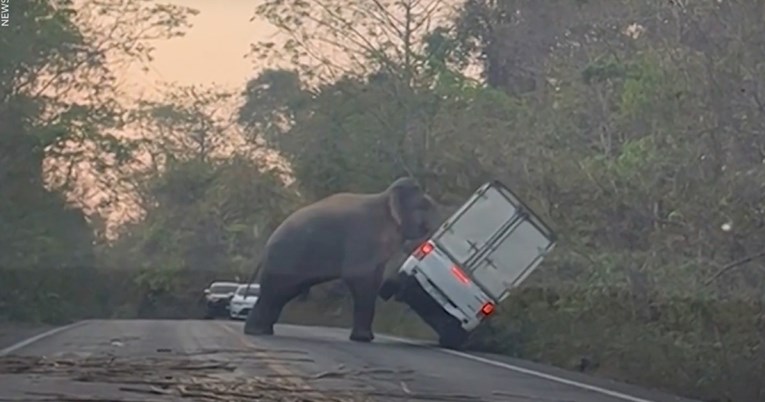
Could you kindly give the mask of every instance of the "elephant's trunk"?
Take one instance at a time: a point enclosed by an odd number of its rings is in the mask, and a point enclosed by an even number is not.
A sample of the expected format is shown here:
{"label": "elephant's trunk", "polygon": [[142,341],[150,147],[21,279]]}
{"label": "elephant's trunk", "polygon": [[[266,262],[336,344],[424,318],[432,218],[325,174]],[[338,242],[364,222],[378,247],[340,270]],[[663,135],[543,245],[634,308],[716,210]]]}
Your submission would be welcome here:
{"label": "elephant's trunk", "polygon": [[446,208],[431,197],[427,195],[425,197],[430,204],[427,215],[426,222],[422,223],[426,226],[422,228],[425,235],[419,238],[404,241],[402,245],[402,252],[407,255],[410,254],[425,241],[430,238],[446,217],[448,217],[448,213],[451,209]]}

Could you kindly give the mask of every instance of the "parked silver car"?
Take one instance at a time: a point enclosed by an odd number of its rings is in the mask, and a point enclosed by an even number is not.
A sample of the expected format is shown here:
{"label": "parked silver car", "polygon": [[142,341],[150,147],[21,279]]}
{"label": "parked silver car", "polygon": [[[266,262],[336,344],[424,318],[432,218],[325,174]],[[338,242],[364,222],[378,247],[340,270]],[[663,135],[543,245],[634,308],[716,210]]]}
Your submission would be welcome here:
{"label": "parked silver car", "polygon": [[235,282],[217,281],[210,284],[210,286],[204,290],[205,298],[205,318],[210,319],[227,315],[230,301],[240,284]]}

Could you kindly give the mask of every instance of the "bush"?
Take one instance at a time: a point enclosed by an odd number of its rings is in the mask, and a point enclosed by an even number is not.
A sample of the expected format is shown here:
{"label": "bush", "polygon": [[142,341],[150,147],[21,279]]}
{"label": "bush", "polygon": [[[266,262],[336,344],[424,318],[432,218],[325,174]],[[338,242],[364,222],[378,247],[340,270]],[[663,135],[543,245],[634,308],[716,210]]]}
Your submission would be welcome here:
{"label": "bush", "polygon": [[[762,354],[765,324],[761,302],[678,297],[670,298],[657,296],[648,301],[648,307],[643,313],[641,304],[625,290],[523,288],[509,298],[488,325],[479,329],[471,340],[470,347],[476,350],[504,353],[569,369],[591,371],[614,379],[640,384],[649,384],[675,393],[708,400],[756,401],[765,396],[765,385],[761,382],[765,364]],[[585,360],[588,367],[581,367]]]}

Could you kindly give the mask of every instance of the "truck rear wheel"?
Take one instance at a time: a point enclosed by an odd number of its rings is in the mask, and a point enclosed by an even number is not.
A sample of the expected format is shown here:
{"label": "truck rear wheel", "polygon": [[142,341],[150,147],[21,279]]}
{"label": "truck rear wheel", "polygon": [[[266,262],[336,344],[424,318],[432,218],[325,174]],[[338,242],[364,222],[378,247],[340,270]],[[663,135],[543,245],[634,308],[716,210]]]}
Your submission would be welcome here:
{"label": "truck rear wheel", "polygon": [[397,293],[399,289],[399,285],[398,281],[394,278],[388,278],[383,281],[378,293],[381,299],[387,301]]}
{"label": "truck rear wheel", "polygon": [[448,349],[453,349],[460,350],[468,338],[469,333],[462,328],[461,326],[450,323],[450,325],[444,325],[439,332],[439,346]]}

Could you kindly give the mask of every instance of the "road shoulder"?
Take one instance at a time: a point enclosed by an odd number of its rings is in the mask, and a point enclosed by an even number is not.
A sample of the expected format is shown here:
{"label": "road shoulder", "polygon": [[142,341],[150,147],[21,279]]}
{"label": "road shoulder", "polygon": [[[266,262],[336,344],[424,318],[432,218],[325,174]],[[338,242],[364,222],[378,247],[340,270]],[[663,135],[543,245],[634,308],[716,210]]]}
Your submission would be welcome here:
{"label": "road shoulder", "polygon": [[493,366],[525,375],[529,375],[562,384],[571,385],[578,388],[593,391],[602,395],[608,395],[624,401],[633,402],[701,402],[695,400],[673,395],[659,390],[647,389],[638,385],[631,384],[585,373],[580,373],[553,366],[496,354],[475,352],[457,351],[443,349],[432,343],[414,340],[388,335],[382,335],[382,337],[398,342],[427,347],[451,355]]}
{"label": "road shoulder", "polygon": [[638,385],[617,381],[604,377],[581,373],[557,367],[496,354],[473,352],[465,354],[501,364],[519,368],[534,372],[541,373],[548,376],[557,377],[568,381],[632,396],[637,399],[642,399],[659,402],[701,402],[696,400],[684,398],[679,396],[669,394],[660,390],[648,389]]}
{"label": "road shoulder", "polygon": [[53,325],[0,321],[0,350],[7,348],[55,328]]}

